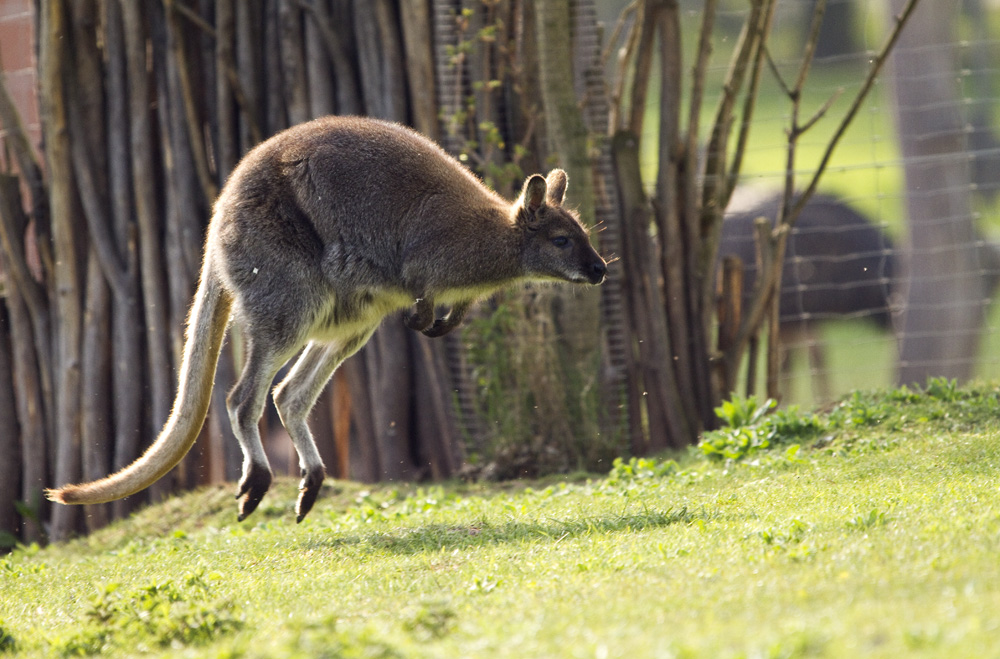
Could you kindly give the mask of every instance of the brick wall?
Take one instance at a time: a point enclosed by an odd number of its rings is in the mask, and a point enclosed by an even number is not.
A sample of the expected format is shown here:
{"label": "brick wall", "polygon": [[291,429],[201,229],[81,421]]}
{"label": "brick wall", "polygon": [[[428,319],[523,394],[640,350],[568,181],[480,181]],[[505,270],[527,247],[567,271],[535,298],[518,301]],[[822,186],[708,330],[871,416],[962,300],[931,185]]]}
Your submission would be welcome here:
{"label": "brick wall", "polygon": [[[5,83],[20,113],[32,143],[38,146],[41,137],[35,68],[36,60],[34,26],[34,3],[30,0],[0,0],[0,65],[4,73]],[[0,139],[6,133],[0,129]]]}

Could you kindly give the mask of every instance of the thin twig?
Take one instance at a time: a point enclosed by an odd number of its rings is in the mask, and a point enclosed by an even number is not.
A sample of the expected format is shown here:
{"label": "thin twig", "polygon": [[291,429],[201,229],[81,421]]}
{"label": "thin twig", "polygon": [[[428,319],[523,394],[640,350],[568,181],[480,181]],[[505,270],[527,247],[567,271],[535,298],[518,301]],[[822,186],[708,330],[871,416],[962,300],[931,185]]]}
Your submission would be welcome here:
{"label": "thin twig", "polygon": [[[606,65],[615,46],[631,14],[635,13],[643,0],[633,0],[622,10],[608,39],[605,48],[600,57],[602,65]],[[641,21],[637,18],[633,25],[629,30],[629,36],[633,32],[635,24]]]}
{"label": "thin twig", "polygon": [[[814,59],[826,6],[826,0],[817,0],[814,9],[809,33],[805,44],[795,85],[791,91],[792,111],[791,123],[788,135],[788,142],[785,173],[785,183],[783,197],[779,212],[778,223],[793,223],[795,216],[789,217],[789,212],[794,194],[795,162],[798,140],[803,131],[799,125],[799,118],[804,87]],[[776,297],[773,304],[777,304]]]}
{"label": "thin twig", "polygon": [[636,61],[632,82],[632,89],[629,104],[629,116],[625,127],[636,135],[641,135],[646,108],[646,100],[652,65],[656,27],[659,15],[662,9],[659,5],[651,5],[647,3],[643,8],[638,17],[636,35],[638,39],[635,56]]}
{"label": "thin twig", "polygon": [[212,39],[216,39],[216,31],[213,26],[204,19],[196,12],[181,2],[173,2],[171,5],[175,11],[187,19]]}
{"label": "thin twig", "polygon": [[[696,175],[698,171],[698,145],[701,107],[704,95],[707,68],[712,48],[711,36],[713,31],[717,4],[716,0],[706,0],[704,7],[696,61],[693,73],[688,121],[688,130],[684,156],[686,161],[684,169],[685,180],[682,184],[684,211],[680,216],[694,228],[700,222],[698,208]],[[703,262],[696,253],[692,260],[696,267]],[[688,235],[694,237],[700,235],[700,231],[692,230],[688,230]],[[700,251],[696,242],[694,248]]]}
{"label": "thin twig", "polygon": [[788,85],[785,80],[772,57],[769,48],[764,47],[764,52],[769,69],[785,95],[791,98],[793,95],[792,89]]}
{"label": "thin twig", "polygon": [[[624,12],[615,29],[615,36],[608,46],[608,53],[617,36],[618,31],[623,28],[626,13],[630,11],[636,14],[636,19],[631,25],[627,34],[618,59],[613,87],[609,117],[609,132],[613,133],[620,128],[621,118],[623,114],[622,100],[624,96],[629,67],[640,39],[641,27],[643,22],[641,9],[645,7],[645,4],[640,4],[640,0],[636,0]],[[633,75],[633,86],[638,75]]]}
{"label": "thin twig", "polygon": [[757,28],[759,33],[754,61],[751,71],[751,78],[744,100],[740,129],[735,150],[731,161],[727,184],[720,203],[723,207],[727,207],[737,184],[747,146],[762,75],[763,63],[767,55],[767,39],[772,27],[777,3],[776,0],[766,0],[767,4],[759,19],[760,23]]}
{"label": "thin twig", "polygon": [[814,175],[809,184],[797,201],[792,211],[793,215],[797,215],[809,200],[815,191],[821,176],[828,165],[834,150],[866,98],[905,25],[908,21],[919,0],[909,0],[897,18],[894,28],[872,63],[867,76],[854,100],[828,144]]}
{"label": "thin twig", "polygon": [[725,167],[725,153],[733,120],[733,110],[750,63],[762,39],[760,19],[762,15],[762,1],[757,0],[753,5],[741,32],[725,79],[722,86],[723,93],[716,111],[710,139],[706,149],[704,169],[705,178],[702,201],[703,207],[708,207],[720,198],[719,191],[726,183],[720,176]]}
{"label": "thin twig", "polygon": [[799,135],[805,133],[823,117],[842,94],[845,89],[840,88],[833,93],[823,105],[817,110],[815,114],[797,129]]}

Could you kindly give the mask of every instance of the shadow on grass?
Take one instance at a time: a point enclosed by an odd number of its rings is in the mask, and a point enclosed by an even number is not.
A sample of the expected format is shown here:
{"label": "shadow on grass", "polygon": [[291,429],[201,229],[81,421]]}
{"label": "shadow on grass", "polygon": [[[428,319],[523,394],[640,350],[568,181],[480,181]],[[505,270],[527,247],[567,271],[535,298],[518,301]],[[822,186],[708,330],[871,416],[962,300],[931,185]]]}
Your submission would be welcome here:
{"label": "shadow on grass", "polygon": [[689,524],[698,520],[708,521],[713,515],[704,511],[694,512],[682,507],[678,510],[649,511],[633,514],[603,516],[565,520],[554,519],[537,522],[510,521],[495,525],[482,519],[465,525],[449,524],[431,524],[411,529],[399,529],[392,532],[374,532],[368,535],[340,535],[326,539],[313,537],[304,543],[304,549],[353,545],[368,546],[374,550],[405,554],[472,548],[507,543],[555,541],[582,536],[647,530],[679,524]]}

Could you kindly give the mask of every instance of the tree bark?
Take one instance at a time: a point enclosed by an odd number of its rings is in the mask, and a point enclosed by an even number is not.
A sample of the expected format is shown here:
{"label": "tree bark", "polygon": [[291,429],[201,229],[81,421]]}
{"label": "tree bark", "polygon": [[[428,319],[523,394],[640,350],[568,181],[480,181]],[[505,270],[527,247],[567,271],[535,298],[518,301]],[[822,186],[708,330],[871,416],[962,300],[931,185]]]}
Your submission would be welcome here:
{"label": "tree bark", "polygon": [[[146,26],[139,3],[121,0],[123,15],[129,93],[131,160],[135,209],[139,235],[140,277],[146,332],[150,404],[149,434],[152,439],[166,421],[173,398],[173,371],[170,356],[167,289],[163,256],[162,229],[158,211],[154,165],[158,158],[154,146],[149,103],[150,87],[146,64],[147,52]],[[158,499],[171,490],[171,478],[166,477],[153,486],[153,496]]]}
{"label": "tree bark", "polygon": [[[68,68],[67,41],[59,36],[70,33],[66,5],[58,0],[48,0],[42,7],[39,18],[43,36],[40,47],[40,100],[47,169],[49,176],[49,204],[52,220],[52,238],[54,261],[54,308],[59,321],[56,334],[56,378],[55,383],[56,423],[56,480],[62,483],[79,481],[81,464],[80,441],[80,392],[82,300],[79,247],[82,242],[74,221],[77,214],[65,91],[63,85],[75,74]],[[81,511],[78,507],[60,506],[53,509],[51,536],[57,540],[65,539],[80,529]]]}
{"label": "tree bark", "polygon": [[[21,247],[28,221],[22,207],[18,178],[0,174],[0,230],[4,251],[3,265],[9,277],[5,300],[9,316],[12,353],[12,377],[10,389],[13,393],[20,427],[21,487],[19,499],[32,514],[22,521],[21,538],[27,542],[40,542],[45,538],[41,523],[46,509],[42,491],[51,475],[49,460],[51,439],[54,435],[54,407],[45,372],[51,365],[51,340],[48,321],[48,308],[43,299],[41,287],[31,277]],[[32,310],[24,295],[40,296],[35,302],[40,308]],[[22,277],[27,277],[26,283],[22,283]]]}
{"label": "tree bark", "polygon": [[[138,458],[141,439],[143,415],[143,390],[134,383],[144,381],[142,314],[139,297],[137,233],[132,212],[131,168],[129,157],[107,158],[110,223],[124,281],[122,286],[113,286],[112,343],[113,372],[112,383],[112,396],[114,403],[114,440],[111,465],[114,470],[120,469]],[[121,6],[117,0],[106,0],[103,4],[104,9],[106,126],[107,138],[106,153],[127,154],[130,149],[126,62]],[[134,508],[133,498],[112,503],[114,517],[122,517]]]}
{"label": "tree bark", "polygon": [[[4,456],[0,463],[0,534],[5,534],[4,539],[16,539],[20,537],[20,519],[14,503],[21,497],[21,450],[22,436],[19,424],[13,387],[0,386],[0,456]],[[0,300],[0,383],[14,383],[12,344],[8,309],[4,303]]]}
{"label": "tree bark", "polygon": [[[110,292],[102,274],[97,256],[92,249],[88,260],[86,309],[83,331],[83,354],[80,392],[83,397],[81,429],[82,457],[82,475],[85,480],[96,480],[110,473],[112,441],[111,414],[112,402],[110,397],[111,385],[110,309],[111,305]],[[107,504],[97,504],[86,508],[86,526],[89,531],[106,526],[110,518],[111,506]]]}
{"label": "tree bark", "polygon": [[[903,314],[898,383],[923,385],[929,376],[966,379],[972,375],[983,322],[985,296],[980,276],[974,224],[969,202],[970,177],[957,82],[959,74],[950,21],[941,19],[958,11],[958,0],[926,0],[914,13],[908,28],[903,31],[892,62],[897,124],[904,161],[909,221],[908,275]],[[893,0],[893,12],[901,11],[902,0]]]}
{"label": "tree bark", "polygon": [[[588,151],[590,134],[584,122],[574,84],[574,54],[568,26],[573,23],[570,0],[537,0],[535,4],[541,92],[550,153],[557,154],[559,163],[567,172],[569,179],[568,200],[578,211],[584,223],[590,226],[594,223],[595,211],[593,162]],[[600,294],[596,289],[576,290],[566,287],[553,294],[560,308],[560,337],[567,352],[562,380],[574,389],[566,392],[571,405],[574,435],[581,441],[590,441],[598,436],[596,392],[598,388],[595,376],[599,371]]]}

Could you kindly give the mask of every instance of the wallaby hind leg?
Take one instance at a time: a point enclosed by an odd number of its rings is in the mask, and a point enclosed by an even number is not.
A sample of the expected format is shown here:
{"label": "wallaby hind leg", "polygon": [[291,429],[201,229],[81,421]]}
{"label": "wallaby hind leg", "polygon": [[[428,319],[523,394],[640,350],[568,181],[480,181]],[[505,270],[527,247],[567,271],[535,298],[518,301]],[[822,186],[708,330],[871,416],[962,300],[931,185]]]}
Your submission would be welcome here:
{"label": "wallaby hind leg", "polygon": [[326,344],[310,342],[285,379],[275,388],[273,397],[282,422],[289,434],[298,454],[302,475],[299,497],[296,507],[297,521],[300,522],[311,509],[318,495],[325,476],[325,469],[308,426],[307,419],[319,396],[338,366],[367,342],[372,332],[366,332],[342,342]]}
{"label": "wallaby hind leg", "polygon": [[269,488],[272,481],[272,473],[260,437],[258,423],[263,411],[269,386],[282,362],[272,351],[262,348],[259,344],[249,339],[246,362],[237,382],[227,397],[227,407],[233,431],[240,443],[244,455],[243,472],[237,495],[239,502],[239,521],[243,520],[254,511]]}

